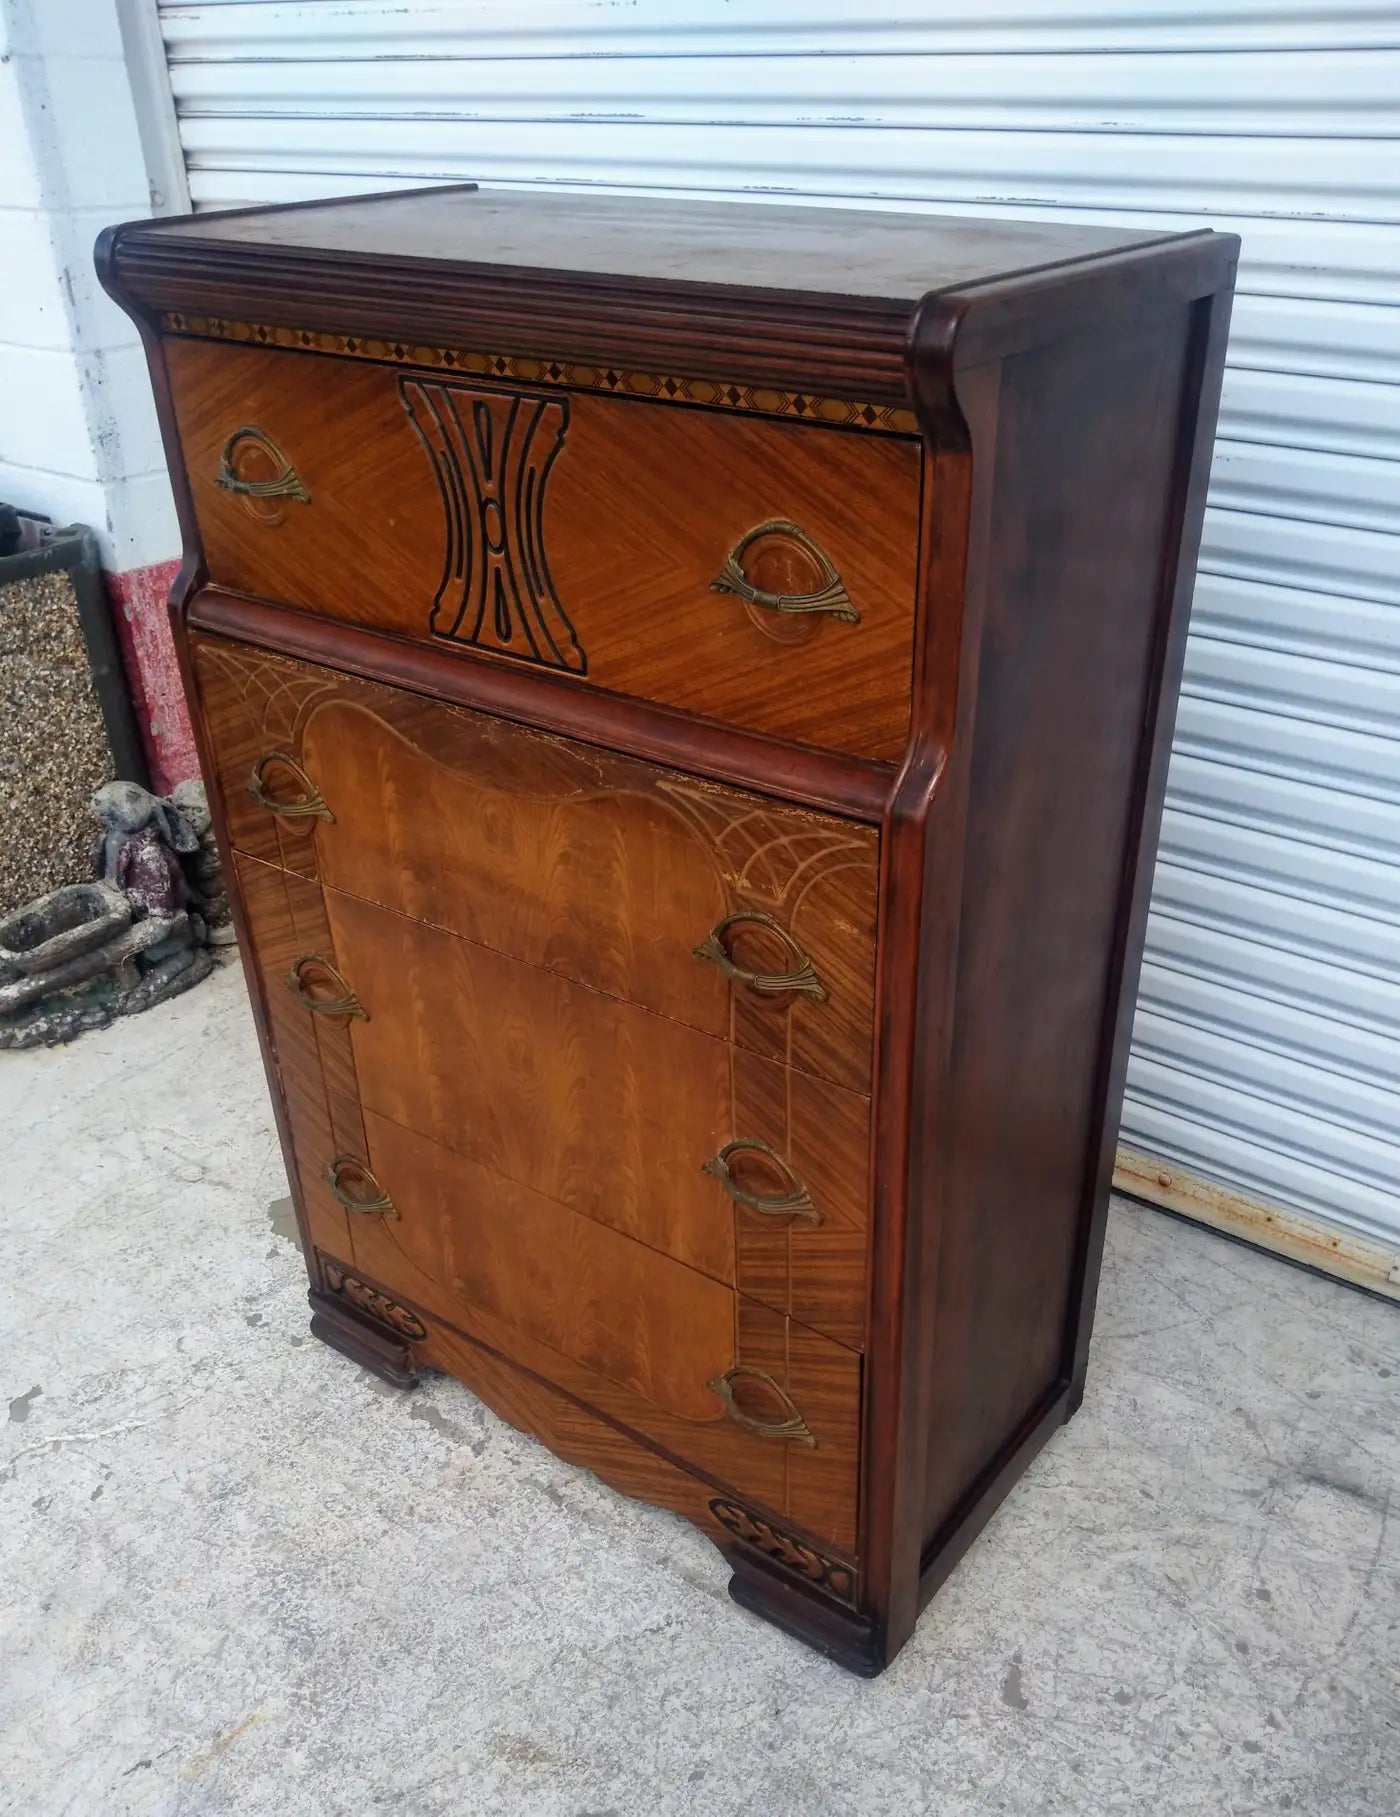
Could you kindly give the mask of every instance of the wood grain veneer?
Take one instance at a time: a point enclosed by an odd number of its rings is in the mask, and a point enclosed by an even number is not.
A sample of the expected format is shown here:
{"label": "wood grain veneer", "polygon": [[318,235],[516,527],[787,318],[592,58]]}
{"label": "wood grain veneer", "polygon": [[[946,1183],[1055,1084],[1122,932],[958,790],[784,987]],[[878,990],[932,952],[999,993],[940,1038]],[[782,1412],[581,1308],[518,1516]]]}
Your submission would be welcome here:
{"label": "wood grain veneer", "polygon": [[187,546],[173,617],[220,838],[235,857],[237,920],[308,1260],[313,1331],[394,1383],[447,1368],[504,1415],[611,1484],[692,1518],[725,1550],[735,1599],[860,1673],[879,1672],[1023,1468],[1083,1397],[1111,1165],[1238,251],[1235,238],[555,194],[496,196],[465,187],[112,229],[98,267],[145,340]]}
{"label": "wood grain veneer", "polygon": [[[210,576],[221,584],[477,657],[516,661],[776,736],[889,760],[901,751],[909,723],[920,458],[918,441],[566,393],[505,388],[441,373],[418,376],[345,360],[172,337],[166,345],[177,420]],[[827,615],[780,618],[711,588],[732,550],[758,525],[792,521],[838,572],[858,624]],[[303,496],[249,498],[220,486],[228,443],[242,425],[256,426],[295,471]],[[824,572],[793,539],[772,535],[746,559],[750,580],[776,593],[821,587]],[[267,484],[283,469],[264,443],[248,441],[227,458],[246,479]]]}
{"label": "wood grain veneer", "polygon": [[[194,644],[201,699],[215,741],[218,783],[235,848],[668,1016],[854,1090],[870,1090],[879,836],[868,826],[802,810],[336,674],[201,636]],[[722,918],[748,912],[772,918],[811,961],[825,998],[732,992],[715,966],[695,962],[693,950]],[[248,778],[269,753],[281,753],[318,790],[326,813],[289,818],[271,812],[248,792]],[[738,928],[731,943],[737,956],[781,964],[784,950],[754,921]],[[265,766],[266,792],[295,802],[305,783],[280,759]]]}

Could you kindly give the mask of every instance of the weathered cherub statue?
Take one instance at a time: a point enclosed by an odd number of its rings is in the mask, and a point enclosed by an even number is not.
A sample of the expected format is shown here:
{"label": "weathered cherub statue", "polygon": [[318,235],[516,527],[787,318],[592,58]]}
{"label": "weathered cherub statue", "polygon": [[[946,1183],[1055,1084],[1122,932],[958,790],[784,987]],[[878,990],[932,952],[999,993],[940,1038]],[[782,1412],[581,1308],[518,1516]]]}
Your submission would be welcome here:
{"label": "weathered cherub statue", "polygon": [[95,876],[124,893],[138,919],[161,925],[161,935],[140,954],[139,965],[146,994],[156,999],[192,968],[202,977],[212,963],[204,949],[204,924],[193,904],[181,857],[198,851],[199,838],[183,816],[158,797],[134,782],[118,781],[102,786],[92,797],[92,808],[102,828],[94,847]]}
{"label": "weathered cherub statue", "polygon": [[94,873],[101,880],[123,891],[140,913],[157,918],[172,919],[187,909],[189,890],[180,856],[198,850],[198,837],[181,814],[172,812],[166,802],[132,781],[118,781],[100,787],[92,798],[92,809],[102,829],[94,845]]}

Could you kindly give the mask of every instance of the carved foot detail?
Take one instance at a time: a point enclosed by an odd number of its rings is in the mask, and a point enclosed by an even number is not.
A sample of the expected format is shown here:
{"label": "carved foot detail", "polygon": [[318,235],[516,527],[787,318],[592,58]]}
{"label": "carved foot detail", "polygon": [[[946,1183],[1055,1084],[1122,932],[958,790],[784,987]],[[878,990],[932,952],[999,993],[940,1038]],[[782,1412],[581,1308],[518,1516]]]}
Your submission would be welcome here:
{"label": "carved foot detail", "polygon": [[887,1665],[883,1630],[871,1618],[809,1590],[763,1561],[727,1546],[720,1547],[735,1571],[728,1588],[732,1600],[856,1675],[869,1678],[877,1677]]}
{"label": "carved foot detail", "polygon": [[780,1528],[762,1514],[724,1496],[711,1499],[708,1511],[734,1539],[714,1541],[735,1571],[728,1590],[733,1601],[861,1676],[876,1676],[886,1664],[883,1634],[872,1620],[856,1610],[856,1574],[848,1564],[827,1556],[808,1542]]}
{"label": "carved foot detail", "polygon": [[313,1289],[308,1292],[308,1301],[312,1309],[310,1329],[316,1337],[394,1386],[404,1389],[413,1388],[419,1380],[407,1342],[358,1315],[341,1299]]}

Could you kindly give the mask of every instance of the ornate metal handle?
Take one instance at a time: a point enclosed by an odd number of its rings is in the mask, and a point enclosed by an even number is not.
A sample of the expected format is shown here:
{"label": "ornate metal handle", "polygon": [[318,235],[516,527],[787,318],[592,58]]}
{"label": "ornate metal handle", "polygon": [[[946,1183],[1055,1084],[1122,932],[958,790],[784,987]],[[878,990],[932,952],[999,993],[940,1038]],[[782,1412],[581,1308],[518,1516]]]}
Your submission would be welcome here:
{"label": "ornate metal handle", "polygon": [[[764,1371],[745,1365],[736,1365],[706,1385],[723,1400],[726,1415],[744,1429],[760,1437],[788,1440],[816,1448],[817,1442],[795,1404],[776,1380]],[[736,1402],[732,1386],[735,1380],[751,1380],[759,1383],[774,1395],[785,1410],[784,1418],[773,1421],[759,1420],[743,1411]]]}
{"label": "ornate metal handle", "polygon": [[[336,1157],[325,1169],[325,1178],[334,1197],[346,1210],[368,1216],[376,1216],[388,1219],[399,1219],[400,1215],[389,1196],[385,1194],[369,1168],[353,1156],[343,1155]],[[376,1197],[360,1198],[346,1191],[340,1182],[342,1171],[357,1175],[375,1189]]]}
{"label": "ornate metal handle", "polygon": [[[244,425],[235,430],[224,446],[215,483],[219,488],[242,496],[262,499],[286,497],[305,504],[311,503],[310,495],[300,480],[290,462],[270,436],[256,426]],[[235,472],[233,462],[236,454],[243,445],[257,446],[281,468],[273,478],[259,481],[241,479]]]}
{"label": "ornate metal handle", "polygon": [[[316,817],[334,824],[335,817],[326,804],[319,790],[299,764],[286,753],[274,750],[263,754],[256,763],[247,784],[247,791],[259,805],[275,815],[288,819]],[[303,792],[302,799],[292,802],[283,802],[268,794],[265,771],[274,764],[290,772]]]}
{"label": "ornate metal handle", "polygon": [[[735,1203],[764,1216],[800,1218],[819,1226],[822,1218],[810,1195],[784,1158],[771,1146],[759,1140],[740,1138],[725,1144],[714,1157],[702,1164],[702,1171],[715,1177]],[[742,1189],[733,1177],[728,1162],[732,1154],[755,1150],[770,1159],[788,1183],[788,1191],[777,1194],[759,1194]]]}
{"label": "ornate metal handle", "polygon": [[[811,996],[819,1001],[827,1001],[827,994],[806,954],[782,925],[770,915],[756,911],[745,911],[726,917],[715,925],[703,941],[693,949],[693,956],[713,963],[731,980],[743,983],[756,992],[767,995],[789,992]],[[745,923],[760,925],[773,931],[792,957],[791,967],[785,972],[758,972],[741,967],[730,956],[724,940],[730,929]]]}
{"label": "ornate metal handle", "polygon": [[[768,520],[746,533],[728,555],[721,570],[711,584],[711,591],[730,593],[750,605],[780,614],[814,614],[831,616],[849,624],[861,623],[861,614],[850,599],[838,570],[820,547],[795,524],[785,520]],[[816,563],[823,577],[823,584],[817,591],[804,594],[777,594],[754,586],[748,579],[741,561],[752,544],[762,537],[781,535],[798,544]]]}
{"label": "ornate metal handle", "polygon": [[[349,1016],[368,1021],[368,1015],[359,999],[330,961],[322,955],[312,953],[299,956],[284,981],[296,1000],[312,1013],[329,1016]],[[303,971],[312,966],[322,972],[341,990],[342,995],[331,997],[315,997],[307,989],[302,977]]]}

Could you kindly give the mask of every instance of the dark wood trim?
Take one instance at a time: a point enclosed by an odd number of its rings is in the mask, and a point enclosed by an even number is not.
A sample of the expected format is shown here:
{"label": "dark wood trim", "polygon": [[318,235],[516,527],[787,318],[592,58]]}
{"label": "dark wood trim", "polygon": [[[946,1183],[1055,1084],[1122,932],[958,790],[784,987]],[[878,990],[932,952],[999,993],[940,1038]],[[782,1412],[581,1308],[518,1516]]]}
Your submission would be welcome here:
{"label": "dark wood trim", "polygon": [[868,1678],[878,1676],[885,1668],[889,1656],[882,1627],[876,1619],[811,1592],[749,1550],[721,1542],[710,1534],[734,1572],[729,1585],[730,1599],[856,1675]]}
{"label": "dark wood trim", "polygon": [[1036,1455],[1074,1412],[1069,1384],[1057,1384],[976,1483],[924,1551],[918,1582],[918,1606],[921,1610],[943,1584]]}
{"label": "dark wood trim", "polygon": [[[613,360],[622,346],[637,365],[716,379],[757,380],[883,403],[908,401],[906,347],[915,319],[935,301],[957,321],[970,320],[958,354],[960,365],[999,357],[1070,330],[1089,310],[1131,308],[1153,285],[1195,295],[1214,288],[1228,235],[1164,235],[1114,253],[1087,254],[1024,268],[997,282],[947,287],[912,305],[909,299],[803,292],[482,264],[427,257],[393,259],[342,250],[241,243],[201,231],[198,216],[178,224],[133,221],[106,230],[98,242],[97,263],[104,286],[129,310],[176,310],[341,332],[496,348],[521,356]],[[1198,259],[1182,256],[1198,240]]]}
{"label": "dark wood trim", "polygon": [[[926,489],[920,560],[921,631],[911,754],[886,817],[876,1001],[880,1061],[875,1098],[874,1230],[867,1356],[868,1389],[863,1481],[867,1591],[892,1658],[911,1633],[918,1616],[917,1581],[924,1536],[925,1459],[930,1436],[929,1393],[944,1168],[939,1165],[944,1083],[949,1076],[961,901],[941,880],[959,874],[966,823],[981,625],[981,576],[976,564],[992,502],[999,367],[957,378],[951,360],[960,318],[957,307],[931,302],[917,317],[909,348],[911,384],[926,434]],[[904,1156],[903,1169],[880,1166],[879,1156]]]}
{"label": "dark wood trim", "polygon": [[313,1335],[395,1387],[409,1389],[417,1385],[418,1377],[410,1348],[404,1340],[393,1337],[377,1324],[360,1316],[342,1300],[312,1287],[307,1295],[312,1311],[310,1326]]}
{"label": "dark wood trim", "polygon": [[521,356],[614,359],[621,344],[637,366],[719,379],[760,380],[885,402],[902,402],[903,342],[908,306],[796,297],[780,291],[728,291],[717,285],[623,285],[600,278],[542,271],[522,275],[503,267],[477,267],[424,259],[384,263],[351,255],[201,241],[192,233],[159,235],[140,222],[110,230],[103,256],[114,296],[145,311],[178,310],[343,332],[495,348]]}
{"label": "dark wood trim", "polygon": [[1155,653],[1133,789],[1134,814],[1126,842],[1114,955],[1095,1097],[1099,1112],[1086,1159],[1086,1202],[1066,1339],[1065,1369],[1075,1407],[1082,1401],[1147,921],[1189,623],[1233,299],[1232,282],[1194,304],[1180,409],[1173,490],[1163,538]]}
{"label": "dark wood trim", "polygon": [[962,291],[947,301],[957,309],[954,361],[959,369],[1010,357],[1076,333],[1100,333],[1125,322],[1136,321],[1230,287],[1239,249],[1238,236],[1203,231],[1175,236],[1086,262],[1075,261],[1039,274],[1033,286],[1016,276]]}
{"label": "dark wood trim", "polygon": [[878,823],[896,779],[893,766],[843,757],[696,720],[680,712],[610,693],[543,671],[529,672],[458,645],[442,650],[381,632],[338,623],[210,586],[193,597],[187,617],[191,627],[519,722],[610,748],[622,747],[645,759],[788,800]]}

